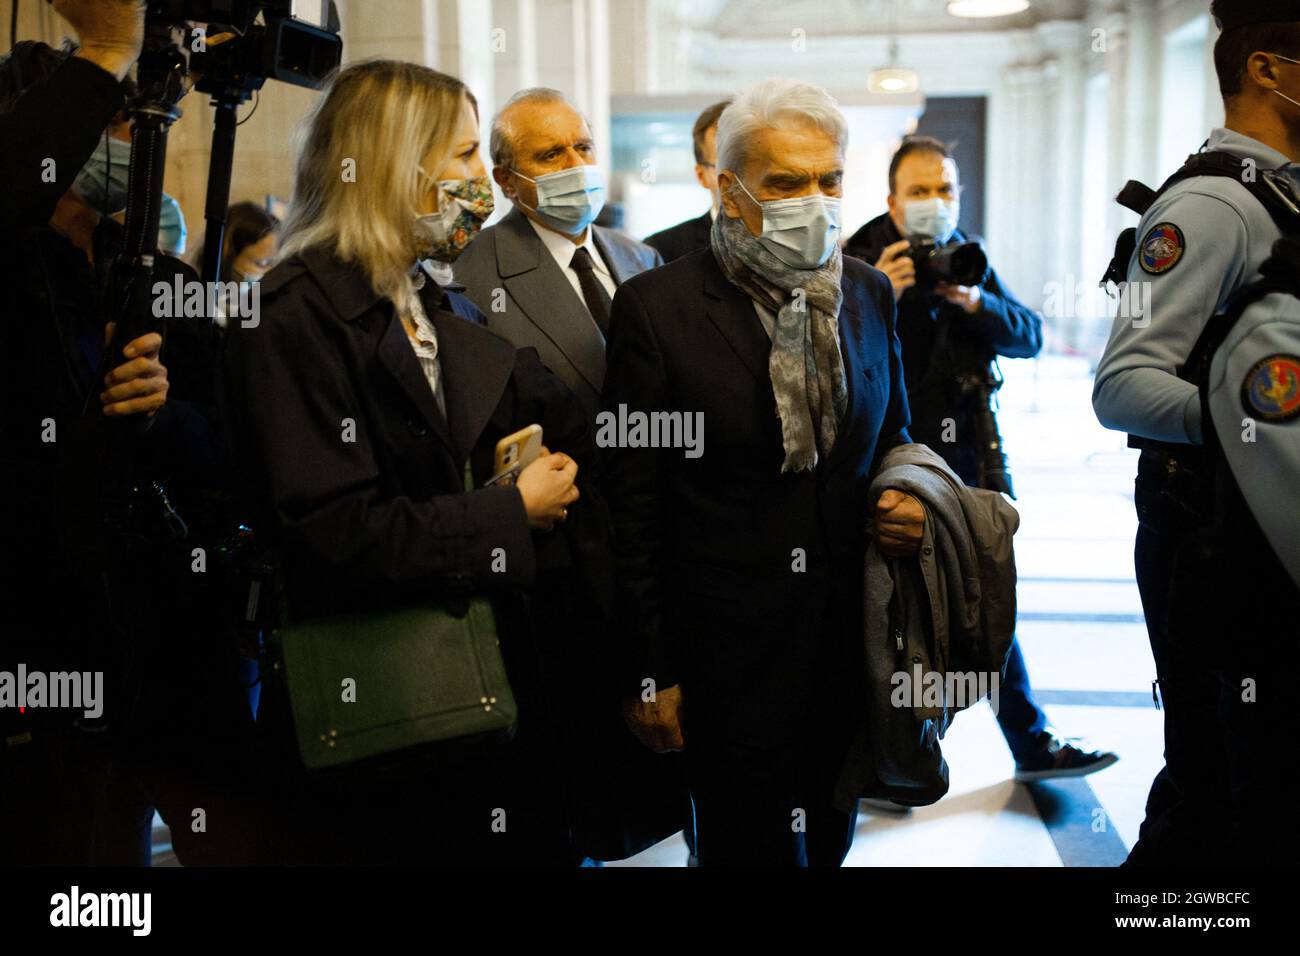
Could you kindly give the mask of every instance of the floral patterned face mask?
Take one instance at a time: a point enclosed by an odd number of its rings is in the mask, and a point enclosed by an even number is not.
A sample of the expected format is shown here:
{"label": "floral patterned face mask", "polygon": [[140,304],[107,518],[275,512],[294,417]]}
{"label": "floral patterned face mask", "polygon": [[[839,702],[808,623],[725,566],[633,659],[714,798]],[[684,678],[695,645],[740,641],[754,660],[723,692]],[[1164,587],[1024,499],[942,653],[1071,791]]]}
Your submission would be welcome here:
{"label": "floral patterned face mask", "polygon": [[[494,210],[494,198],[490,179],[485,175],[465,179],[436,181],[440,202],[439,211],[415,217],[415,234],[419,259],[427,258],[449,263],[454,262],[479,232],[483,222]],[[421,168],[420,173],[427,179],[433,179]]]}

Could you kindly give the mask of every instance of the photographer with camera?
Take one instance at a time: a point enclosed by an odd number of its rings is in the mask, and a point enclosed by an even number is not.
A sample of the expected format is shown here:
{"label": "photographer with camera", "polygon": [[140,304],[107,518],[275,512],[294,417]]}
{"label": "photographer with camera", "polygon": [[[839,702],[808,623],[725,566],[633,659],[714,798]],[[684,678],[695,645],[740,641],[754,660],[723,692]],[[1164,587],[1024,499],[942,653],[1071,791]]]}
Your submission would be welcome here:
{"label": "photographer with camera", "polygon": [[[966,484],[1014,495],[991,402],[1001,382],[996,373],[995,357],[1024,358],[1036,356],[1042,347],[1041,318],[1004,288],[980,247],[958,228],[960,190],[957,165],[947,146],[935,138],[916,136],[904,139],[890,163],[888,211],[860,228],[847,242],[846,252],[876,266],[890,278],[898,305],[898,328],[914,439],[938,452]],[[997,719],[1016,762],[1016,779],[1023,781],[1088,774],[1114,763],[1117,755],[1088,750],[1058,735],[1034,700],[1019,642],[1012,642]]]}

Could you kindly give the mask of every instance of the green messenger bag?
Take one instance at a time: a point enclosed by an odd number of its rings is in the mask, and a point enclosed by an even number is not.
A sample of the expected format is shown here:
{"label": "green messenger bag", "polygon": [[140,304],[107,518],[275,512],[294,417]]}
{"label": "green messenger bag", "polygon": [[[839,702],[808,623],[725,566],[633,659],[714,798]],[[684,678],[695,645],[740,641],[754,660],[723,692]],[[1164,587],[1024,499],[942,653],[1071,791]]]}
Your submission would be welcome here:
{"label": "green messenger bag", "polygon": [[300,756],[306,768],[326,777],[389,777],[428,768],[450,758],[489,748],[512,736],[518,713],[499,645],[494,610],[485,598],[430,603],[386,611],[354,613],[296,622],[275,632],[272,643],[279,650],[276,665],[286,687]]}

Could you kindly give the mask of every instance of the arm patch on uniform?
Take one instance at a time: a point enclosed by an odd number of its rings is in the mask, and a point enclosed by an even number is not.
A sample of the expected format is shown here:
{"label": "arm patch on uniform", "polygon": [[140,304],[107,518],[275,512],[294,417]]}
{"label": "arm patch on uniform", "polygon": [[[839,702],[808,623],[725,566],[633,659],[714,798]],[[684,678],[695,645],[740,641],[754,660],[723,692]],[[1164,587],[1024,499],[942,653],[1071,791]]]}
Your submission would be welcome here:
{"label": "arm patch on uniform", "polygon": [[1275,355],[1264,359],[1255,364],[1247,374],[1241,388],[1242,405],[1248,416],[1270,422],[1285,422],[1300,416],[1300,357],[1285,355]]}
{"label": "arm patch on uniform", "polygon": [[1185,240],[1181,229],[1173,223],[1166,222],[1158,224],[1151,228],[1142,240],[1139,251],[1139,262],[1142,269],[1149,274],[1157,275],[1165,273],[1173,269],[1181,259],[1185,250]]}

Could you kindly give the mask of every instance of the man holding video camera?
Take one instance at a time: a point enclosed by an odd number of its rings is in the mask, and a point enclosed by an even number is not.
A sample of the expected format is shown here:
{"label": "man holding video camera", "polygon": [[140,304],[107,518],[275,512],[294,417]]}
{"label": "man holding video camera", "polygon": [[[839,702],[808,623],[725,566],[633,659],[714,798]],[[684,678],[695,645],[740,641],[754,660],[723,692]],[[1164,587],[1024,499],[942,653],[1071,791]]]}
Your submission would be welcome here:
{"label": "man holding video camera", "polygon": [[[889,172],[888,212],[867,223],[847,241],[846,252],[875,265],[890,278],[898,305],[898,327],[914,440],[937,451],[967,485],[1014,494],[991,404],[1001,383],[994,365],[996,357],[1030,358],[1042,347],[1041,318],[1008,291],[988,264],[982,249],[958,228],[960,190],[957,165],[946,145],[932,137],[907,137],[893,156]],[[1082,749],[1057,734],[1035,702],[1018,643],[1012,643],[997,718],[1016,762],[1016,779],[1024,781],[1092,773],[1115,762],[1116,755]]]}
{"label": "man holding video camera", "polygon": [[[93,708],[56,706],[56,702],[0,709],[0,773],[8,783],[0,797],[0,861],[117,864],[146,862],[161,765],[154,766],[164,726],[174,753],[202,751],[191,733],[193,712],[213,713],[212,695],[179,672],[207,667],[204,614],[194,603],[211,575],[181,574],[174,549],[159,548],[142,533],[137,518],[154,494],[152,515],[165,521],[178,488],[216,470],[215,426],[204,417],[202,362],[178,384],[162,361],[163,335],[152,331],[116,344],[123,354],[107,356],[116,311],[108,305],[108,272],[123,242],[123,228],[111,218],[127,206],[131,146],[117,135],[133,85],[127,76],[143,45],[146,6],[138,0],[56,0],[53,7],[77,30],[81,43],[74,53],[26,40],[0,58],[0,185],[0,277],[10,309],[6,332],[15,361],[6,382],[0,433],[8,453],[0,499],[13,564],[5,588],[11,607],[24,609],[27,623],[6,633],[0,652],[0,672],[82,677],[101,688]],[[108,434],[123,444],[132,475],[131,523],[117,532],[104,520],[103,491],[112,486],[103,441]],[[168,329],[168,363],[195,364],[192,337],[176,326]],[[153,275],[163,282],[195,274],[175,259],[156,256]],[[188,573],[196,517],[189,512],[191,538],[182,544]],[[214,724],[238,713],[234,681],[229,682],[231,707]],[[183,809],[213,803],[186,795]],[[173,704],[193,700],[185,714]]]}

